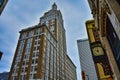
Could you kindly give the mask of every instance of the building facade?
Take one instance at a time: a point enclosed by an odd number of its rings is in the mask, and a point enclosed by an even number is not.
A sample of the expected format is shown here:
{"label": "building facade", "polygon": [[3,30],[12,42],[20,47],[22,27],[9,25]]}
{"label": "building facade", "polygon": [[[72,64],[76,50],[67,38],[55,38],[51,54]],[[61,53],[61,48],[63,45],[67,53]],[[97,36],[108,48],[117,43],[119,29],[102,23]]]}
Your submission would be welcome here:
{"label": "building facade", "polygon": [[[10,80],[67,80],[68,77],[67,74],[69,75],[72,73],[68,73],[66,69],[69,67],[68,62],[69,64],[73,64],[72,62],[70,63],[69,62],[68,58],[66,58],[67,54],[66,49],[65,29],[64,29],[62,16],[60,10],[57,10],[57,6],[55,3],[52,5],[52,9],[45,13],[40,19],[40,20],[39,24],[32,27],[27,28],[20,31],[20,36],[18,42],[18,43],[13,61],[10,72],[9,79]],[[71,72],[75,72],[73,73],[76,74],[76,67],[74,66],[73,65],[74,69],[70,69]],[[76,75],[71,75],[72,80],[77,80]]]}
{"label": "building facade", "polygon": [[0,61],[1,59],[3,54],[4,53],[0,51]]}
{"label": "building facade", "polygon": [[93,59],[95,66],[98,78],[98,80],[114,80],[113,77],[113,73],[111,69],[111,67],[109,63],[108,58],[106,54],[106,52],[102,44],[101,43],[101,42],[98,30],[95,25],[95,24],[94,20],[90,20],[86,21],[86,26],[89,39],[90,45],[91,50]]}
{"label": "building facade", "polygon": [[77,80],[76,67],[73,63],[68,55],[66,55],[66,60],[65,61],[66,65],[65,63],[66,68],[65,73],[66,75],[65,80]]}
{"label": "building facade", "polygon": [[88,0],[90,6],[95,22],[95,24],[99,31],[99,36],[100,34],[101,41],[104,46],[105,50],[106,50],[109,61],[113,72],[114,78],[116,80],[120,80],[120,11],[118,10],[120,7],[120,0]]}
{"label": "building facade", "polygon": [[98,80],[95,67],[94,64],[91,51],[89,43],[89,40],[87,39],[83,39],[81,40],[77,40],[78,49],[79,53],[79,56],[81,67],[82,80]]}

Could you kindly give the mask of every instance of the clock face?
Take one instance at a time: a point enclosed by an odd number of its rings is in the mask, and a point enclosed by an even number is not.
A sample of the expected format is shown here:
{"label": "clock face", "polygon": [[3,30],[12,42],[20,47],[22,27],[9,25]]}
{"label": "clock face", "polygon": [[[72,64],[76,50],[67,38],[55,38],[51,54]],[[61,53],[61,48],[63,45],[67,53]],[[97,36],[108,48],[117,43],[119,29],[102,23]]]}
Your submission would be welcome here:
{"label": "clock face", "polygon": [[93,51],[93,55],[95,56],[99,56],[104,55],[104,51],[103,51],[102,47],[95,47],[91,50]]}

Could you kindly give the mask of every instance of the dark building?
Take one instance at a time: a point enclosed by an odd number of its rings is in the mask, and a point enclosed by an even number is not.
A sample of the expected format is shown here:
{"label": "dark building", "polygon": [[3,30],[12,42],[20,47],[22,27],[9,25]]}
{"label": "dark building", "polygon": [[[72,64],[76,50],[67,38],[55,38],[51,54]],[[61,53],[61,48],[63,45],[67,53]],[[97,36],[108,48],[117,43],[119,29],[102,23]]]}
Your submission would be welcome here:
{"label": "dark building", "polygon": [[4,73],[0,73],[0,80],[8,80],[9,72],[2,72]]}
{"label": "dark building", "polygon": [[2,12],[8,1],[9,0],[0,0],[0,16]]}
{"label": "dark building", "polygon": [[0,51],[0,60],[1,60],[3,52]]}

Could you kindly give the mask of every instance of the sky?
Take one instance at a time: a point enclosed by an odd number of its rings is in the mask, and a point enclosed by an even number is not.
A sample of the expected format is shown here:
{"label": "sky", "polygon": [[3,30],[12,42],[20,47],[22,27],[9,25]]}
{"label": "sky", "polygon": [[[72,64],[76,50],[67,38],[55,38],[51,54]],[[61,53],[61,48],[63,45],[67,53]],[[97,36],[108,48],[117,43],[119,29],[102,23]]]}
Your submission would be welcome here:
{"label": "sky", "polygon": [[79,58],[77,43],[77,40],[85,38],[87,38],[87,35],[85,26],[85,22],[88,20],[92,19],[91,11],[90,10],[87,0],[33,0],[9,0],[7,4],[0,17],[0,49],[3,53],[2,60],[1,58],[0,65],[0,73],[3,72],[8,71],[10,70],[14,54],[16,49],[17,43],[19,36],[19,31],[22,29],[33,26],[39,23],[39,20],[41,16],[43,16],[44,13],[51,9],[51,7],[54,2],[56,3],[58,8],[61,12],[63,17],[64,23],[64,27],[66,31],[66,36],[67,52],[69,56],[72,60],[75,65],[76,65],[77,77],[78,80],[82,80],[81,78],[81,74]]}

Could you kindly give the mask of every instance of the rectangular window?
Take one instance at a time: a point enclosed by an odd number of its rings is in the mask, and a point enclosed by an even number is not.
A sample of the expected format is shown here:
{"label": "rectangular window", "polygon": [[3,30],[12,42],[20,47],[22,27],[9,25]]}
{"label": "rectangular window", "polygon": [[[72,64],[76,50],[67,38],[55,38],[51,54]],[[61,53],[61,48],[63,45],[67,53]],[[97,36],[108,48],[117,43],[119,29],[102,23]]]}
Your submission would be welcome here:
{"label": "rectangular window", "polygon": [[54,26],[52,25],[50,29],[51,32],[54,31]]}
{"label": "rectangular window", "polygon": [[29,61],[30,60],[25,60],[25,65],[28,65]]}
{"label": "rectangular window", "polygon": [[37,28],[37,35],[41,34],[42,31],[40,27],[38,30]]}
{"label": "rectangular window", "polygon": [[40,40],[38,40],[38,44],[40,44]]}
{"label": "rectangular window", "polygon": [[36,55],[37,58],[39,56],[39,52],[37,52]]}
{"label": "rectangular window", "polygon": [[18,50],[17,54],[18,52],[18,54],[22,54],[22,50]]}
{"label": "rectangular window", "polygon": [[23,80],[23,75],[20,75],[20,80]]}
{"label": "rectangular window", "polygon": [[33,74],[33,79],[36,79],[36,74]]}
{"label": "rectangular window", "polygon": [[25,61],[23,61],[22,65],[24,66],[25,65]]}
{"label": "rectangular window", "polygon": [[37,50],[41,49],[40,48],[40,46],[37,46]]}
{"label": "rectangular window", "polygon": [[22,67],[21,72],[24,72],[24,68],[23,69]]}
{"label": "rectangular window", "polygon": [[34,47],[34,51],[36,51],[36,47]]}
{"label": "rectangular window", "polygon": [[13,80],[17,80],[18,79],[17,76],[13,76],[12,79]]}
{"label": "rectangular window", "polygon": [[25,71],[26,73],[28,68],[26,67],[25,67]]}
{"label": "rectangular window", "polygon": [[29,76],[29,79],[32,79],[33,77],[31,73]]}
{"label": "rectangular window", "polygon": [[30,55],[29,54],[25,54],[25,59],[29,59]]}
{"label": "rectangular window", "polygon": [[21,39],[25,39],[26,37],[26,33],[22,33]]}
{"label": "rectangular window", "polygon": [[37,66],[35,66],[34,69],[34,71],[37,71]]}
{"label": "rectangular window", "polygon": [[34,32],[32,31],[30,31],[28,37],[32,37],[34,34]]}
{"label": "rectangular window", "polygon": [[36,58],[35,60],[35,64],[37,64],[38,63],[38,59]]}
{"label": "rectangular window", "polygon": [[[26,75],[23,75],[23,80],[26,80]],[[16,78],[16,80],[17,80],[17,79]]]}
{"label": "rectangular window", "polygon": [[34,54],[33,52],[32,57],[35,57],[35,53]]}
{"label": "rectangular window", "polygon": [[31,66],[31,73],[33,70],[33,66]]}
{"label": "rectangular window", "polygon": [[34,64],[34,59],[32,59],[32,64]]}
{"label": "rectangular window", "polygon": [[21,57],[22,56],[17,56],[16,59],[16,61],[20,61]]}

